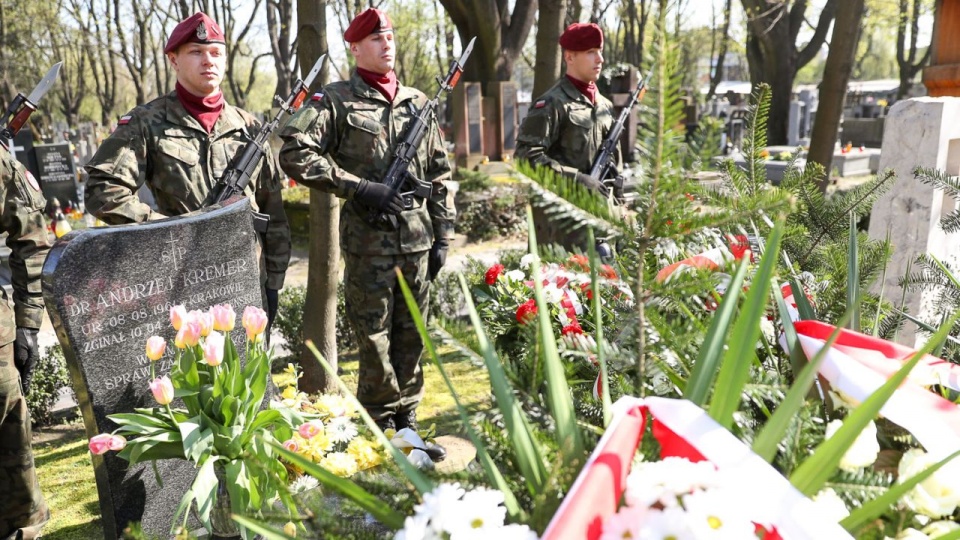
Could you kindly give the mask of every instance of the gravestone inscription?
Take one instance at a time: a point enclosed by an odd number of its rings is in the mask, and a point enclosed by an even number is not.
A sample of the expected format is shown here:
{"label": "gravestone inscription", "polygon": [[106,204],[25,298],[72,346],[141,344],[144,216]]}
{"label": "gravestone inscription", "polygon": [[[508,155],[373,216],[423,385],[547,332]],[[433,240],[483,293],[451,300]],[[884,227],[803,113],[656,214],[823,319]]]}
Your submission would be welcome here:
{"label": "gravestone inscription", "polygon": [[34,150],[39,173],[39,180],[44,197],[49,201],[56,197],[63,208],[69,203],[77,201],[76,168],[69,143],[59,143],[51,144],[35,145]]}
{"label": "gravestone inscription", "polygon": [[[259,255],[248,199],[243,198],[225,206],[209,208],[184,216],[136,224],[73,231],[56,242],[43,267],[43,292],[48,312],[62,344],[88,437],[117,428],[106,416],[156,404],[148,387],[151,365],[145,354],[146,339],[159,334],[169,342],[165,356],[156,363],[157,376],[170,372],[176,351],[171,342],[176,335],[169,321],[169,307],[183,303],[189,311],[229,302],[240,316],[245,305],[261,306]],[[191,463],[181,460],[163,460],[156,463],[163,486],[158,484],[150,463],[132,466],[112,453],[92,457],[102,514],[104,535],[108,540],[120,537],[129,522],[140,521],[147,534],[168,537],[175,510],[184,492],[191,486],[196,473]],[[245,333],[239,322],[230,337],[242,352]]]}

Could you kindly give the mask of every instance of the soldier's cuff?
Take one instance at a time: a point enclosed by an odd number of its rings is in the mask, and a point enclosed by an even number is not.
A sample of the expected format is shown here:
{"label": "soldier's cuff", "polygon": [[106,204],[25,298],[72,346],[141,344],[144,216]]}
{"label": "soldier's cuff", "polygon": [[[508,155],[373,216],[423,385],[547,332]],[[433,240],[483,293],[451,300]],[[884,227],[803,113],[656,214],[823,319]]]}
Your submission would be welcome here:
{"label": "soldier's cuff", "polygon": [[353,198],[362,180],[360,177],[347,172],[342,169],[338,169],[337,196],[349,200]]}
{"label": "soldier's cuff", "polygon": [[561,173],[564,177],[575,180],[580,171],[574,167],[564,166],[560,166]]}
{"label": "soldier's cuff", "polygon": [[279,290],[283,288],[285,276],[285,272],[267,272],[266,288],[270,289]]}
{"label": "soldier's cuff", "polygon": [[41,328],[43,316],[43,308],[29,307],[25,308],[18,306],[15,309],[15,322],[17,327],[22,327],[38,329]]}

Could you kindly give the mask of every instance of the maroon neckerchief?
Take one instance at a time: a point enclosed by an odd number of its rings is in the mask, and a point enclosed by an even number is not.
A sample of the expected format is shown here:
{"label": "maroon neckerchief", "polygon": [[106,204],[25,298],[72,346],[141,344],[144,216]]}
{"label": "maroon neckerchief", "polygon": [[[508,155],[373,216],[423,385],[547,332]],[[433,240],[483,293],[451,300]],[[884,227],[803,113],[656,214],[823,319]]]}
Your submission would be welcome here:
{"label": "maroon neckerchief", "polygon": [[189,92],[177,81],[176,88],[177,97],[188,113],[197,120],[209,134],[217,121],[225,105],[225,100],[222,91],[210,96],[204,97],[197,96]]}
{"label": "maroon neckerchief", "polygon": [[398,83],[395,72],[391,70],[385,74],[380,74],[358,67],[356,70],[358,75],[370,86],[379,92],[387,100],[392,103],[398,91]]}
{"label": "maroon neckerchief", "polygon": [[589,83],[581,81],[567,74],[566,77],[583,95],[589,99],[592,104],[596,104],[596,95],[597,89],[595,83],[591,81]]}

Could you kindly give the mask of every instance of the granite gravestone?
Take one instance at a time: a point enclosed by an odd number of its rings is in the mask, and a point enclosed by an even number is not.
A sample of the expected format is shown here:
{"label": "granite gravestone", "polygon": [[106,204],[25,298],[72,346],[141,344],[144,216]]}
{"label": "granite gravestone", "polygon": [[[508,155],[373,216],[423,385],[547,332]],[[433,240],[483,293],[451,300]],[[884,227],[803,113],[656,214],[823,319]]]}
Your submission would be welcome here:
{"label": "granite gravestone", "polygon": [[49,201],[56,198],[64,209],[70,203],[76,203],[77,197],[76,167],[69,143],[50,144],[36,145],[34,149],[39,175],[39,180],[44,197]]}
{"label": "granite gravestone", "polygon": [[[259,254],[248,201],[246,197],[226,206],[209,208],[189,215],[138,224],[73,231],[56,242],[44,265],[42,283],[47,309],[63,347],[88,436],[111,431],[117,427],[106,416],[156,404],[148,388],[150,369],[144,346],[149,336],[159,335],[168,340],[167,354],[156,363],[158,376],[170,371],[175,349],[170,343],[176,334],[168,321],[170,306],[184,304],[189,311],[223,303],[232,304],[239,317],[246,305],[261,306]],[[112,452],[93,458],[105,539],[118,538],[129,522],[140,521],[146,533],[167,538],[180,497],[190,486],[197,472],[189,461],[167,460],[156,462],[163,485],[158,485],[150,463],[132,466]],[[245,336],[240,320],[230,337],[242,352]]]}

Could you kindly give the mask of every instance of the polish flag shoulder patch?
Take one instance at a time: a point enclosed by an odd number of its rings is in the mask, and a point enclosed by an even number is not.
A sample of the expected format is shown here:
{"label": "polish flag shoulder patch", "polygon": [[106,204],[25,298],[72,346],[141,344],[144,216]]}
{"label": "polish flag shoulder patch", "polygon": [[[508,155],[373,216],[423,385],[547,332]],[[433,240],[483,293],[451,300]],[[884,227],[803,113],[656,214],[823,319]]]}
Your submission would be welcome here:
{"label": "polish flag shoulder patch", "polygon": [[316,102],[321,101],[324,96],[324,94],[319,92],[314,94],[311,97],[311,101]]}
{"label": "polish flag shoulder patch", "polygon": [[132,115],[125,115],[120,118],[118,122],[118,126],[120,126],[128,124],[132,119]]}
{"label": "polish flag shoulder patch", "polygon": [[40,192],[41,190],[38,182],[29,170],[24,169],[25,177],[29,184],[35,191]]}
{"label": "polish flag shoulder patch", "polygon": [[545,107],[546,103],[546,101],[544,100],[539,100],[534,104],[534,108],[537,109],[539,109]]}

